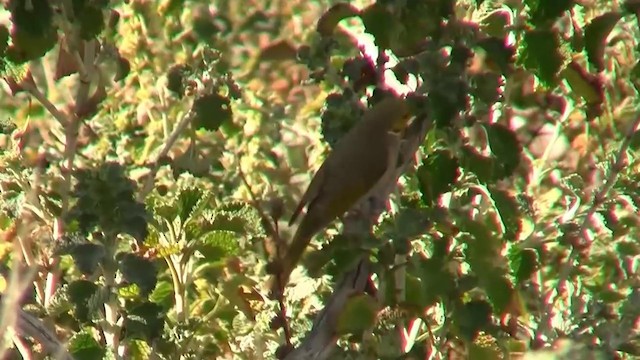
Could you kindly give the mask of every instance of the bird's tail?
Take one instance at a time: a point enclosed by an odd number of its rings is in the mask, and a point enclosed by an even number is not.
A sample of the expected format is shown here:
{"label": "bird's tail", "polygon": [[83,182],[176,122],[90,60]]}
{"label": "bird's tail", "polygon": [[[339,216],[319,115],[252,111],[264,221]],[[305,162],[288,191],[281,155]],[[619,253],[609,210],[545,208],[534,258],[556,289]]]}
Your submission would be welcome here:
{"label": "bird's tail", "polygon": [[314,234],[318,231],[318,226],[315,224],[309,223],[309,217],[304,217],[284,255],[278,262],[275,270],[268,286],[272,295],[281,294],[288,283],[291,274],[301,259]]}

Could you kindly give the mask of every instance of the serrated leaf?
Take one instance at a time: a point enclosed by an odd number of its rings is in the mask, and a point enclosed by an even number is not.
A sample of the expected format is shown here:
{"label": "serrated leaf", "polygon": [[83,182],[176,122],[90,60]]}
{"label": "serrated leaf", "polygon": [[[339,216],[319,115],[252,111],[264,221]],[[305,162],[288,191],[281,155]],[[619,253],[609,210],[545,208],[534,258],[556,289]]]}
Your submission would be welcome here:
{"label": "serrated leaf", "polygon": [[197,210],[202,207],[202,204],[208,200],[208,195],[201,189],[195,186],[183,188],[178,191],[176,205],[178,216],[183,224],[196,213],[197,215]]}
{"label": "serrated leaf", "polygon": [[575,0],[525,0],[525,3],[531,8],[530,17],[531,23],[535,25],[541,25],[553,23],[575,4]]}
{"label": "serrated leaf", "polygon": [[71,253],[71,255],[78,270],[84,274],[93,274],[104,259],[106,252],[103,245],[89,243],[87,244],[80,244],[74,247]]}
{"label": "serrated leaf", "polygon": [[121,253],[116,256],[118,263],[118,269],[123,275],[124,280],[130,283],[135,284],[140,288],[141,294],[143,296],[147,296],[156,287],[158,276],[155,264],[150,260],[134,254],[128,253]]}
{"label": "serrated leaf", "polygon": [[561,49],[560,40],[557,31],[546,29],[531,30],[526,32],[520,45],[518,62],[523,64],[525,68],[535,73],[545,86],[550,87],[554,87],[557,82],[557,76],[565,61],[564,50]]}
{"label": "serrated leaf", "polygon": [[93,308],[90,304],[91,300],[99,290],[98,286],[92,282],[85,280],[76,280],[68,285],[66,289],[69,301],[73,304],[74,316],[79,322],[89,322],[92,316],[91,311]]}
{"label": "serrated leaf", "polygon": [[455,322],[459,329],[461,334],[466,340],[471,341],[475,339],[480,331],[485,330],[491,325],[492,309],[491,305],[485,301],[481,300],[473,300],[466,303],[456,311]]}
{"label": "serrated leaf", "polygon": [[377,47],[383,49],[389,49],[392,44],[392,34],[396,26],[397,26],[396,19],[388,10],[385,6],[379,3],[375,3],[362,10],[360,17],[361,17],[366,32],[370,34],[375,38],[374,42]]}
{"label": "serrated leaf", "polygon": [[604,70],[604,51],[607,38],[615,26],[622,17],[622,13],[616,11],[612,11],[601,15],[593,19],[584,29],[585,48],[589,62],[594,65],[599,72]]}
{"label": "serrated leaf", "polygon": [[590,74],[576,62],[572,61],[562,72],[562,76],[566,79],[572,89],[576,94],[584,99],[587,103],[600,104],[604,102],[604,85],[601,79],[594,75]]}
{"label": "serrated leaf", "polygon": [[71,194],[78,199],[69,212],[67,220],[70,224],[73,220],[78,222],[80,231],[88,233],[98,229],[106,234],[109,240],[119,234],[129,234],[139,242],[143,241],[147,235],[147,221],[148,215],[144,205],[134,198],[135,184],[125,175],[125,171],[121,164],[109,162],[90,169],[79,169],[73,174],[77,181]]}
{"label": "serrated leaf", "polygon": [[90,330],[84,330],[83,330],[73,335],[66,343],[67,349],[70,355],[77,360],[91,360],[102,359],[105,355],[105,350],[92,335]]}
{"label": "serrated leaf", "polygon": [[428,206],[434,205],[437,201],[439,196],[451,190],[452,186],[456,183],[460,173],[458,161],[449,150],[438,150],[428,156],[424,164],[419,167],[417,171],[417,175],[419,183],[420,191],[422,195],[423,202]]}
{"label": "serrated leaf", "polygon": [[169,282],[164,280],[160,280],[152,292],[149,296],[149,300],[154,303],[162,305],[165,309],[169,309],[173,305],[174,297],[173,299],[174,294],[173,285]]}
{"label": "serrated leaf", "polygon": [[522,216],[518,202],[514,196],[506,191],[497,188],[493,186],[489,187],[489,191],[496,207],[496,209],[505,228],[505,233],[504,235],[505,239],[513,241],[517,239],[522,227],[521,216]]}
{"label": "serrated leaf", "polygon": [[375,323],[376,317],[378,310],[378,305],[376,300],[367,294],[362,294],[360,295],[352,296],[347,301],[338,318],[338,322],[336,328],[336,333],[341,335],[348,334],[356,334],[361,333],[367,329],[371,328]]}
{"label": "serrated leaf", "polygon": [[164,321],[165,315],[160,305],[150,302],[145,302],[128,309],[124,324],[125,338],[130,339],[136,339],[147,340],[148,342],[152,342],[160,337],[164,328]]}
{"label": "serrated leaf", "polygon": [[152,354],[154,350],[147,342],[140,340],[133,340],[127,342],[127,354],[131,360],[146,360],[152,358]]}
{"label": "serrated leaf", "polygon": [[229,99],[218,94],[214,93],[201,96],[194,101],[192,109],[194,116],[193,124],[196,129],[203,129],[209,131],[216,131],[224,123],[231,121],[233,117],[233,113]]}
{"label": "serrated leaf", "polygon": [[540,265],[537,253],[532,249],[523,249],[521,250],[516,247],[513,247],[508,255],[511,271],[514,277],[516,284],[520,284],[530,279],[533,274],[537,271]]}
{"label": "serrated leaf", "polygon": [[200,252],[204,257],[207,262],[217,262],[229,256],[237,255],[239,253],[238,234],[232,231],[214,230],[205,234],[199,239],[194,247],[194,249]]}
{"label": "serrated leaf", "polygon": [[513,130],[502,124],[495,123],[488,125],[484,125],[487,133],[489,145],[492,153],[496,160],[495,166],[496,174],[495,172],[496,179],[501,179],[512,175],[520,163],[522,150],[522,146],[519,141],[516,134]]}
{"label": "serrated leaf", "polygon": [[104,17],[100,6],[101,2],[97,1],[81,0],[73,0],[72,2],[74,11],[75,19],[79,24],[81,38],[87,41],[93,39],[101,33],[105,26]]}
{"label": "serrated leaf", "polygon": [[430,217],[431,212],[426,209],[407,208],[401,208],[400,210],[393,220],[395,225],[393,230],[394,234],[393,238],[408,239],[412,239],[424,234],[432,224]]}
{"label": "serrated leaf", "polygon": [[261,218],[257,211],[251,206],[243,202],[234,201],[226,203],[215,210],[204,215],[210,223],[209,229],[235,232],[246,237],[259,237],[264,235],[264,230],[262,227]]}
{"label": "serrated leaf", "polygon": [[503,314],[507,309],[514,295],[513,286],[507,278],[508,273],[504,266],[505,260],[501,254],[503,246],[501,241],[490,232],[485,224],[472,220],[462,218],[459,224],[461,231],[467,232],[472,236],[464,236],[463,238],[466,245],[465,257],[472,270],[479,278],[481,287],[486,293],[497,314]]}

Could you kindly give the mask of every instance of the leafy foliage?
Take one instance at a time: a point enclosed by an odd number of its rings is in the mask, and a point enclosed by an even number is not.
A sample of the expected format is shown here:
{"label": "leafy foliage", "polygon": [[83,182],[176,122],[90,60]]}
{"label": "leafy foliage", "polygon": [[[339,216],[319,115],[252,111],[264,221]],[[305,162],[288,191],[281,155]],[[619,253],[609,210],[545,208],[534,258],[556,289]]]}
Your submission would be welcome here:
{"label": "leafy foliage", "polygon": [[[354,293],[338,315],[331,333],[339,338],[330,358],[447,358],[494,359],[520,356],[570,358],[637,358],[640,354],[637,321],[640,315],[637,274],[639,224],[638,125],[639,55],[638,2],[550,0],[498,1],[447,0],[338,2],[200,1],[74,1],[7,0],[0,30],[0,70],[7,94],[0,97],[0,207],[2,296],[56,329],[57,338],[75,359],[177,359],[216,358],[248,359],[281,357],[306,337],[321,310],[329,303],[335,283],[364,253],[373,261],[375,294]],[[335,223],[315,238],[303,265],[295,270],[281,303],[270,299],[265,286],[270,261],[278,257],[292,233],[286,225],[289,214],[325,154],[360,118],[364,110],[392,91],[407,93],[418,124],[432,125],[375,229],[358,243],[345,234],[334,235]],[[1,352],[4,357],[42,357],[52,350],[21,334]],[[3,304],[2,312],[18,310]]]}

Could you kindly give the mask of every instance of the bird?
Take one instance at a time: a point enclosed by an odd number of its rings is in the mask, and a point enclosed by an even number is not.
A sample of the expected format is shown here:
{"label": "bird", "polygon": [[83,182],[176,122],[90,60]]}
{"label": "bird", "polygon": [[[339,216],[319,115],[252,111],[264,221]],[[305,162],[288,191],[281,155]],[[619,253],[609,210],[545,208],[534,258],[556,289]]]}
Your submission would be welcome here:
{"label": "bird", "polygon": [[[290,227],[301,217],[300,223],[282,258],[280,259],[269,285],[272,292],[280,293],[287,284],[291,273],[298,263],[314,235],[330,224],[335,219],[342,216],[375,186],[391,166],[395,166],[394,157],[393,137],[403,133],[410,118],[410,110],[404,98],[390,96],[383,99],[365,111],[361,119],[339,140],[315,174],[293,212],[289,222]],[[302,211],[306,206],[306,213],[302,216]]]}

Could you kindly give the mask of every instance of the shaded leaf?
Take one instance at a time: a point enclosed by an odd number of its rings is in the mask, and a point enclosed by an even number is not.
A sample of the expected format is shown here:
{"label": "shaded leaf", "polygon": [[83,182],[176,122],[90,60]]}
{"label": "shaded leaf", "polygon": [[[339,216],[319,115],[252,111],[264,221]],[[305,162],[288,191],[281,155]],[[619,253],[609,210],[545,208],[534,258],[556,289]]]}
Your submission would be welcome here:
{"label": "shaded leaf", "polygon": [[434,205],[438,200],[439,196],[449,191],[456,182],[460,175],[459,165],[457,160],[449,150],[438,150],[429,155],[422,165],[418,168],[417,173],[418,180],[423,202],[429,206]]}
{"label": "shaded leaf", "polygon": [[375,45],[379,48],[384,49],[389,49],[392,44],[392,36],[397,25],[397,18],[393,16],[385,6],[377,2],[362,10],[361,15],[360,15],[365,28],[365,31],[373,36]]}
{"label": "shaded leaf", "polygon": [[102,359],[106,353],[104,349],[93,336],[89,331],[83,330],[74,334],[66,343],[67,350],[72,357],[77,360],[89,360]]}
{"label": "shaded leaf", "polygon": [[523,64],[525,68],[535,73],[546,86],[553,87],[556,83],[558,74],[565,61],[565,56],[564,52],[561,48],[559,37],[557,31],[536,29],[532,30],[526,32],[520,45],[518,62]]}
{"label": "shaded leaf", "polygon": [[492,309],[490,304],[482,300],[473,300],[466,303],[460,308],[458,308],[455,314],[456,316],[456,323],[462,336],[466,339],[470,341],[474,340],[478,335],[479,332],[487,329],[491,325]]}
{"label": "shaded leaf", "polygon": [[71,282],[66,289],[69,301],[73,304],[74,316],[79,322],[89,322],[92,317],[92,312],[96,310],[91,305],[91,301],[99,290],[98,285],[86,280],[76,280],[78,281]]}
{"label": "shaded leaf", "polygon": [[237,255],[239,251],[238,234],[231,231],[219,230],[215,230],[207,233],[199,239],[194,247],[194,249],[200,252],[204,257],[207,262],[216,262],[233,255]]}
{"label": "shaded leaf", "polygon": [[121,253],[116,256],[118,263],[118,269],[123,275],[124,280],[130,283],[135,284],[139,287],[142,296],[147,296],[156,286],[158,278],[157,270],[155,264],[150,260],[131,253]]}
{"label": "shaded leaf", "polygon": [[495,187],[490,187],[489,190],[496,207],[496,209],[505,228],[505,232],[504,236],[506,240],[514,241],[516,240],[521,230],[521,216],[520,205],[515,197],[511,194],[504,190],[499,189]]}
{"label": "shaded leaf", "polygon": [[614,11],[612,11],[599,16],[593,19],[585,28],[584,34],[585,44],[585,48],[589,62],[595,66],[598,71],[604,71],[604,51],[607,38],[617,23],[622,17],[622,13]]}
{"label": "shaded leaf", "polygon": [[572,61],[562,72],[562,76],[566,79],[574,92],[588,103],[603,104],[605,97],[603,81],[598,77],[589,73],[575,61]]}
{"label": "shaded leaf", "polygon": [[541,25],[547,25],[552,23],[560,17],[568,10],[572,8],[575,3],[575,0],[525,0],[525,3],[531,8],[530,16],[530,20],[532,24],[540,26]]}
{"label": "shaded leaf", "polygon": [[199,97],[194,102],[192,109],[194,111],[195,117],[193,121],[193,124],[196,129],[202,129],[210,131],[216,131],[223,123],[231,121],[233,116],[232,110],[229,99],[218,94],[208,94]]}
{"label": "shaded leaf", "polygon": [[334,5],[325,12],[320,18],[317,23],[317,30],[320,34],[324,36],[328,36],[332,35],[335,29],[339,22],[347,18],[351,17],[356,16],[360,13],[359,9],[352,5],[347,3],[339,3]]}
{"label": "shaded leaf", "polygon": [[152,302],[143,302],[132,307],[127,310],[127,314],[124,323],[123,327],[125,334],[125,338],[130,339],[139,339],[146,340],[150,342],[160,337],[164,328],[164,322],[165,314],[163,311],[161,306]]}
{"label": "shaded leaf", "polygon": [[375,323],[376,315],[378,311],[378,305],[376,300],[367,294],[361,294],[349,298],[346,303],[340,314],[336,328],[337,334],[358,334],[372,327]]}
{"label": "shaded leaf", "polygon": [[488,140],[491,151],[496,160],[495,167],[497,178],[504,178],[512,175],[519,164],[521,159],[522,147],[515,132],[508,127],[502,124],[495,123],[493,124],[484,125],[487,132]]}

